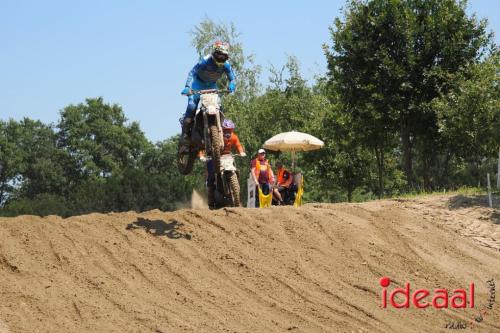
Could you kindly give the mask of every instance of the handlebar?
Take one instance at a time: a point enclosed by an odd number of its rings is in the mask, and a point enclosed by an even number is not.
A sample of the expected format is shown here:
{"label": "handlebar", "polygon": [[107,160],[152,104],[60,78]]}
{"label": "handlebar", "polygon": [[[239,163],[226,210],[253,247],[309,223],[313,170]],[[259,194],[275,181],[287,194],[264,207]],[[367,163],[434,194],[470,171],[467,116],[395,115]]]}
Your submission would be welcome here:
{"label": "handlebar", "polygon": [[235,157],[239,157],[241,158],[246,157],[249,155],[241,156],[238,152],[238,154],[231,153],[229,154],[225,154],[221,155],[221,157],[227,155],[229,155],[233,157],[233,158]]}
{"label": "handlebar", "polygon": [[194,90],[190,89],[188,94],[187,95],[187,96],[199,94],[208,94],[212,93],[223,94],[227,94],[231,92],[227,89],[214,89],[198,90]]}

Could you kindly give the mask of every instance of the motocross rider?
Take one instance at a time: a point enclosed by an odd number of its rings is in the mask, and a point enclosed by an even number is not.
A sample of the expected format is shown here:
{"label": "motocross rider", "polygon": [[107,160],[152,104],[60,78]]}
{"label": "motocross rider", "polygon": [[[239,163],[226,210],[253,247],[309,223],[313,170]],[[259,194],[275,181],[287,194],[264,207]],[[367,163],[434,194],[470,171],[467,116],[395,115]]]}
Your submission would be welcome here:
{"label": "motocross rider", "polygon": [[[245,157],[246,155],[237,135],[234,133],[235,123],[229,119],[224,119],[222,124],[224,141],[224,147],[221,155],[227,154],[231,154],[234,147],[237,150],[240,156]],[[216,179],[215,175],[214,164],[210,158],[207,162],[207,180],[208,200],[209,208],[216,208],[215,195],[215,183]]]}
{"label": "motocross rider", "polygon": [[189,95],[192,90],[218,89],[217,82],[225,72],[229,80],[228,90],[231,94],[235,89],[235,75],[228,60],[229,56],[229,43],[218,41],[214,43],[212,54],[203,57],[200,62],[195,65],[189,73],[185,87],[180,94],[188,95],[188,105],[182,121],[182,139],[185,140],[189,138],[189,132],[191,128],[195,111],[200,99],[200,94]]}

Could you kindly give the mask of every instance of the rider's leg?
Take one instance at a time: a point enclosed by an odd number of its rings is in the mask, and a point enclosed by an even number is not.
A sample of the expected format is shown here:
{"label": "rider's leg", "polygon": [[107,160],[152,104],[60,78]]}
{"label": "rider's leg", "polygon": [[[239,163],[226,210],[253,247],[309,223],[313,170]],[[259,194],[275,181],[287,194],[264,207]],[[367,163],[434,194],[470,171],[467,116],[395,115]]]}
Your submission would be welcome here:
{"label": "rider's leg", "polygon": [[199,99],[199,95],[190,95],[188,98],[188,103],[185,114],[184,115],[182,125],[182,138],[184,139],[188,139],[193,120]]}
{"label": "rider's leg", "polygon": [[218,207],[216,207],[215,196],[215,187],[211,186],[209,186],[207,187],[208,197],[208,205],[209,209],[214,209]]}
{"label": "rider's leg", "polygon": [[208,160],[206,164],[207,170],[207,186],[214,186],[215,188],[215,179],[214,164],[212,160]]}
{"label": "rider's leg", "polygon": [[[186,111],[184,115],[183,122],[183,134],[188,133],[191,126],[198,105],[200,100],[200,94],[195,94],[188,96],[188,103]],[[196,79],[192,82],[191,89],[196,91],[210,89],[216,89],[217,87],[216,83],[206,83]],[[184,131],[186,128],[188,131]]]}
{"label": "rider's leg", "polygon": [[215,176],[213,162],[212,160],[209,160],[206,165],[207,167],[207,184],[208,200],[208,204],[209,208],[214,208],[216,207],[215,196]]}

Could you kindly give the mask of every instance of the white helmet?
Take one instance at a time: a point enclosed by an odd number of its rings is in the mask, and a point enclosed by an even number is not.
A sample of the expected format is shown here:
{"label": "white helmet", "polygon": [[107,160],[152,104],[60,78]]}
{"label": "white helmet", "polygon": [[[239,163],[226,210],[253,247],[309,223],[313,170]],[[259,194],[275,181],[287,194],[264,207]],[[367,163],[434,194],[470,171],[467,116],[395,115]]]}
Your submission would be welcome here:
{"label": "white helmet", "polygon": [[212,56],[215,62],[219,65],[223,64],[224,62],[228,60],[229,56],[229,44],[225,42],[218,41],[214,43],[213,49]]}

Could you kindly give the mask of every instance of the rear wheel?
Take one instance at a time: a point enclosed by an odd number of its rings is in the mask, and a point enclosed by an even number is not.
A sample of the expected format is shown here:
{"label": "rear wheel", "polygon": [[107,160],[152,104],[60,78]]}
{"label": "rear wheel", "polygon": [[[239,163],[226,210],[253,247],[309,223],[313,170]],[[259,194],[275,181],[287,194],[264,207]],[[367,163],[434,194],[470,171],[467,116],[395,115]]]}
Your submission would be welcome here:
{"label": "rear wheel", "polygon": [[238,207],[241,206],[240,193],[240,187],[238,177],[236,173],[231,173],[231,174],[229,178],[229,183],[231,192],[232,202],[234,207]]}
{"label": "rear wheel", "polygon": [[196,158],[197,152],[184,144],[183,143],[181,138],[178,146],[177,161],[177,165],[179,172],[183,175],[188,175],[192,171],[194,162]]}
{"label": "rear wheel", "polygon": [[219,173],[220,171],[220,163],[221,151],[222,143],[220,142],[220,138],[218,129],[216,125],[210,125],[209,129],[210,135],[210,139],[212,147],[211,146],[212,154],[212,158],[214,165],[214,169],[215,173]]}

